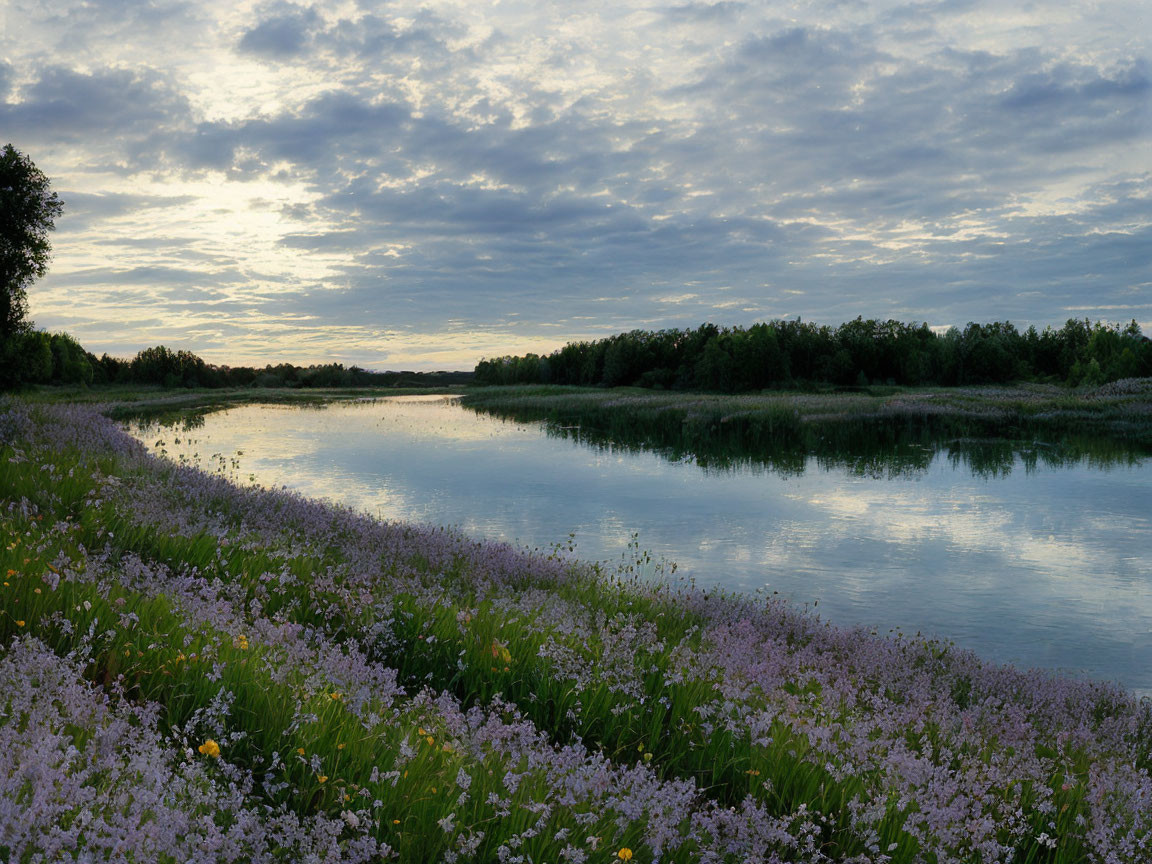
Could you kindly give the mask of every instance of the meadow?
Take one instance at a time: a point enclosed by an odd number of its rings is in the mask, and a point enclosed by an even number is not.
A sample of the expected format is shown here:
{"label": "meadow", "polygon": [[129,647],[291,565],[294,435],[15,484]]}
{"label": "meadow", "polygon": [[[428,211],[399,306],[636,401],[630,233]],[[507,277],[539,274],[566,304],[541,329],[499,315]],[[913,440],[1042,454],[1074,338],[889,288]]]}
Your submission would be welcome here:
{"label": "meadow", "polygon": [[[1147,862],[1152,853],[1152,705],[1110,685],[997,666],[931,638],[838,629],[777,599],[702,592],[687,582],[641,578],[645,555],[612,571],[572,559],[563,548],[534,553],[436,528],[387,522],[278,489],[249,487],[150,455],[94,404],[0,400],[0,742],[8,766],[0,774],[0,860],[547,862]],[[1126,437],[1147,433],[1145,385],[1118,381],[1088,395],[1011,390],[942,396],[862,395],[847,408],[859,421],[878,413],[967,418],[973,423],[1080,424]],[[558,422],[570,401],[585,401],[604,418],[680,411],[679,426],[804,429],[832,410],[827,395],[698,399],[566,390],[477,391],[468,401],[511,399]],[[657,429],[674,421],[628,420]]]}

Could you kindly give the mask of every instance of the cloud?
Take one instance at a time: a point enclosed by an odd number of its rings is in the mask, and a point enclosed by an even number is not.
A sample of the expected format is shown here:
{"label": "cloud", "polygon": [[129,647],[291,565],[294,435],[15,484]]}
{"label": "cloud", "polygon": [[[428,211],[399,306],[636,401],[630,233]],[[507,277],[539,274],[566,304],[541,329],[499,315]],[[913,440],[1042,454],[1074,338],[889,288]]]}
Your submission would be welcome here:
{"label": "cloud", "polygon": [[19,100],[0,105],[0,124],[21,130],[28,135],[63,137],[71,141],[102,135],[115,139],[139,135],[156,126],[179,118],[188,107],[180,96],[169,91],[156,76],[123,70],[107,69],[86,73],[59,66],[49,66],[41,69],[37,78],[20,89]]}
{"label": "cloud", "polygon": [[320,19],[315,9],[286,4],[278,4],[273,7],[273,12],[243,34],[238,44],[239,50],[271,59],[288,59],[304,53],[308,49]]}
{"label": "cloud", "polygon": [[722,0],[712,3],[694,2],[672,6],[662,10],[662,14],[670,21],[694,23],[726,20],[738,14],[747,8],[747,4],[740,2],[730,2],[730,0]]}
{"label": "cloud", "polygon": [[[958,323],[992,317],[1058,324],[1065,306],[1138,304],[1148,262],[1150,76],[1146,52],[1124,35],[1128,12],[1067,4],[1058,13],[972,2],[927,2],[888,7],[817,2],[788,12],[742,3],[579,4],[560,14],[538,3],[426,8],[408,0],[375,7],[207,3],[165,5],[169,18],[130,3],[50,4],[17,10],[16,29],[0,35],[0,128],[21,130],[20,146],[53,172],[69,195],[44,296],[73,280],[89,280],[76,314],[87,316],[100,279],[143,280],[182,299],[172,327],[198,307],[242,310],[278,304],[335,351],[346,327],[365,326],[430,345],[451,321],[462,321],[488,345],[498,338],[560,344],[573,334],[786,314],[833,322],[858,315]],[[268,337],[269,351],[294,349],[276,329]],[[74,42],[67,55],[54,48],[63,31]]]}

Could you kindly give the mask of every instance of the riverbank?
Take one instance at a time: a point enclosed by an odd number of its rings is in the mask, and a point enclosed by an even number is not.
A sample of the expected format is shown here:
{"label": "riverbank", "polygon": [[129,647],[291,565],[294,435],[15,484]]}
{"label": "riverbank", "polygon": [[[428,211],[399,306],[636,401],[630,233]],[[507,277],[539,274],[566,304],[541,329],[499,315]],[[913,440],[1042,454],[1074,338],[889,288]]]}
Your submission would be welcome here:
{"label": "riverbank", "polygon": [[6,857],[70,848],[125,849],[151,860],[185,860],[206,845],[246,859],[370,860],[393,853],[399,860],[676,861],[772,860],[900,862],[1142,860],[1152,818],[1152,711],[1112,686],[998,667],[936,642],[835,629],[780,602],[701,593],[683,584],[648,585],[553,554],[531,554],[437,529],[386,523],[277,490],[251,489],[155,458],[88,407],[0,402],[1,567],[6,574],[0,676],[14,696],[0,735],[14,769],[4,779]]}

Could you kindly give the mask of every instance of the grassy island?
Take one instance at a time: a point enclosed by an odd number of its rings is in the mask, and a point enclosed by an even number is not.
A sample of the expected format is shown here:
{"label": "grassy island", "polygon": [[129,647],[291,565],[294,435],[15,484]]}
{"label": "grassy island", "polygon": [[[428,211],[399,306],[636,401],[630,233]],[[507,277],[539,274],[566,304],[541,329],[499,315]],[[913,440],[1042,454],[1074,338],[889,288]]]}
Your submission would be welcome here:
{"label": "grassy island", "polygon": [[[279,490],[247,487],[151,456],[96,406],[9,399],[0,401],[0,741],[0,859],[157,861],[650,862],[1148,862],[1152,843],[1152,706],[1111,685],[992,665],[942,642],[840,629],[778,601],[702,592],[680,583],[653,584],[553,554],[532,553],[439,529],[386,522]],[[519,410],[564,421],[566,401],[585,401],[604,423],[637,412],[667,413],[676,435],[701,423],[792,436],[821,421],[822,397],[786,396],[763,406],[732,396],[662,405],[659,395],[480,390],[468,400],[519,399]],[[1053,409],[1126,435],[1148,424],[1145,391],[1121,381],[1092,396],[1003,395],[1004,404],[1043,427]],[[943,416],[978,414],[955,390],[950,396],[861,395],[849,412]]]}

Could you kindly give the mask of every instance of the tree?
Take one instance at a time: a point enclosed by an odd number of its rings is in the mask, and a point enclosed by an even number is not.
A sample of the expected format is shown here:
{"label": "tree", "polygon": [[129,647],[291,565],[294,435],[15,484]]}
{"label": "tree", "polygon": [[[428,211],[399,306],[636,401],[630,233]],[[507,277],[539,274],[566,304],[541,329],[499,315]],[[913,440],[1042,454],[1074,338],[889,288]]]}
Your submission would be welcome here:
{"label": "tree", "polygon": [[33,280],[43,276],[46,271],[51,249],[48,236],[64,205],[50,188],[49,180],[29,159],[8,143],[0,153],[0,340],[30,328],[30,323],[24,320],[27,311],[26,290]]}

